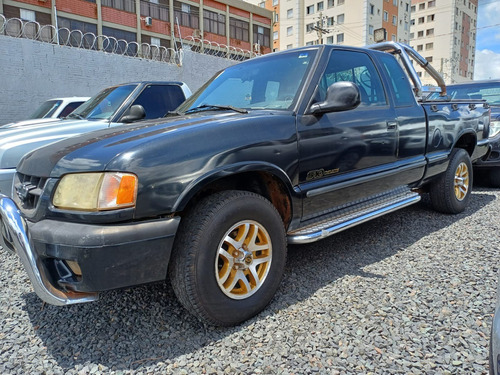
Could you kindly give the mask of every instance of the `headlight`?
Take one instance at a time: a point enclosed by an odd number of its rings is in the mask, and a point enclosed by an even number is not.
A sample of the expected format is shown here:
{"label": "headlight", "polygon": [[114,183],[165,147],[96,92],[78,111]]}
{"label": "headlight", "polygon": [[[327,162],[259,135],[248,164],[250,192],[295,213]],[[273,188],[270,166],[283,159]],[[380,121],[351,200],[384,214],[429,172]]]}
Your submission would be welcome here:
{"label": "headlight", "polygon": [[65,175],[61,180],[58,185],[53,198],[53,205],[58,208],[88,211],[95,211],[110,210],[135,206],[137,193],[137,178],[134,174],[114,172],[108,172],[104,173],[82,173]]}
{"label": "headlight", "polygon": [[500,133],[500,120],[495,120],[497,121],[491,121],[490,123],[490,127],[489,138],[493,138],[494,137]]}

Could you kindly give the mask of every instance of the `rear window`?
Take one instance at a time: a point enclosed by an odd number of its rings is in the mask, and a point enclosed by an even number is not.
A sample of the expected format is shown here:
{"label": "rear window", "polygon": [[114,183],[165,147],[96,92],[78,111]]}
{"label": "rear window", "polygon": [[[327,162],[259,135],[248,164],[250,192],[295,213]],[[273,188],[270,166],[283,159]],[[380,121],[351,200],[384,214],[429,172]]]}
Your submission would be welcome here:
{"label": "rear window", "polygon": [[[447,95],[453,99],[482,99],[487,101],[491,105],[500,105],[500,82],[491,82],[486,83],[482,83],[462,85],[452,86],[447,87]],[[434,98],[433,96],[430,98]]]}

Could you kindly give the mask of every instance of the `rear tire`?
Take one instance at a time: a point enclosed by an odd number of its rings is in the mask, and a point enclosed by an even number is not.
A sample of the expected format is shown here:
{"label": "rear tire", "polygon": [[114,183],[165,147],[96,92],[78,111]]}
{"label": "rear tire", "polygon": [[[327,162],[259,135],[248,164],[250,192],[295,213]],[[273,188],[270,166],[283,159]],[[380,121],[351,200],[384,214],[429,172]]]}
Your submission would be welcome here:
{"label": "rear tire", "polygon": [[437,211],[450,214],[457,214],[464,211],[469,201],[473,181],[472,166],[469,155],[464,149],[454,149],[451,154],[449,164],[447,169],[430,187],[430,196],[433,208]]}
{"label": "rear tire", "polygon": [[254,316],[266,307],[273,297],[280,284],[286,261],[286,240],[284,227],[280,216],[272,204],[264,198],[254,193],[243,191],[225,191],[208,197],[201,201],[182,218],[181,225],[177,234],[169,270],[169,275],[174,292],[183,306],[202,321],[213,325],[230,326],[238,324]]}

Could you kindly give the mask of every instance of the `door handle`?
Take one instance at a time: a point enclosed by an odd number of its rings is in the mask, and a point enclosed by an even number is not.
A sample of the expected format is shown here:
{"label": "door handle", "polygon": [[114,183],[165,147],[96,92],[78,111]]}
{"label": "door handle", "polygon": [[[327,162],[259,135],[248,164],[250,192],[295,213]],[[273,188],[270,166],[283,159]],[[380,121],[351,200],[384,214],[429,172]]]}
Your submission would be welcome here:
{"label": "door handle", "polygon": [[396,129],[398,124],[398,122],[396,121],[387,121],[387,129]]}

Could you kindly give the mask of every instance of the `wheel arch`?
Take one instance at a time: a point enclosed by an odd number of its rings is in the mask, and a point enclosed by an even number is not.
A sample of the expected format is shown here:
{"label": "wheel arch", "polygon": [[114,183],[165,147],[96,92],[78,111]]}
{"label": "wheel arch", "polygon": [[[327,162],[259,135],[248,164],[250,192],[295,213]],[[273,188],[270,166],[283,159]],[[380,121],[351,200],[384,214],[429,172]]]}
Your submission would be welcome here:
{"label": "wheel arch", "polygon": [[286,229],[293,218],[294,204],[292,183],[284,171],[272,165],[266,164],[247,164],[241,165],[235,165],[211,172],[197,179],[190,184],[179,197],[175,203],[174,207],[174,211],[181,212],[186,210],[193,206],[204,197],[217,192],[227,190],[243,190],[253,192],[263,196],[270,201],[279,213]]}
{"label": "wheel arch", "polygon": [[471,132],[467,132],[460,134],[453,148],[461,148],[466,150],[471,158],[473,154],[477,143],[477,137],[475,133]]}

